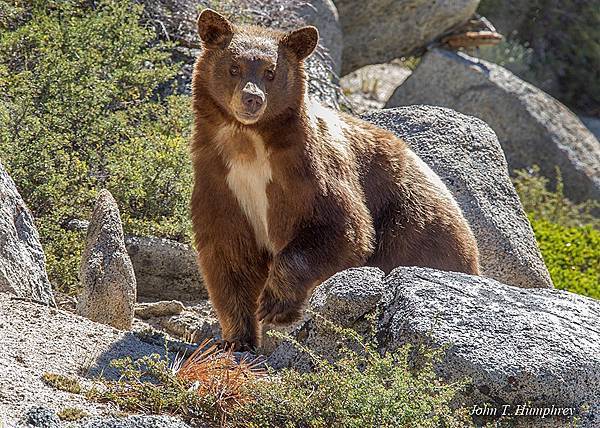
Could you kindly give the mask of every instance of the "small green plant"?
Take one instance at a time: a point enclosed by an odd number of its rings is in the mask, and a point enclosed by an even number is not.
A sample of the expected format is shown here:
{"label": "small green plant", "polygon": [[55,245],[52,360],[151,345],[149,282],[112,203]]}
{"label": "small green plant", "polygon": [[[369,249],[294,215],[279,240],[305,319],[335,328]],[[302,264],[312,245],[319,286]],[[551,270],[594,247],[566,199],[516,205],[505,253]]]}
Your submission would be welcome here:
{"label": "small green plant", "polygon": [[554,284],[558,288],[595,298],[600,300],[600,232],[590,226],[576,227],[568,227],[545,220],[530,216],[531,223],[542,254]]}
{"label": "small green plant", "polygon": [[67,407],[58,412],[57,414],[60,419],[64,421],[77,421],[84,418],[88,417],[89,415],[87,412],[81,409],[71,407]]}
{"label": "small green plant", "polygon": [[42,380],[47,384],[52,387],[56,389],[75,394],[81,393],[82,389],[80,384],[78,380],[64,375],[46,372],[42,376]]}
{"label": "small green plant", "polygon": [[591,213],[600,208],[600,202],[591,200],[578,204],[572,202],[565,196],[563,182],[560,170],[557,169],[554,189],[550,188],[550,180],[540,175],[540,170],[538,166],[534,166],[529,170],[515,170],[513,182],[524,209],[529,215],[536,219],[543,219],[553,223],[568,227],[574,227],[590,225],[596,228],[600,228],[600,220]]}
{"label": "small green plant", "polygon": [[415,56],[411,56],[407,57],[402,57],[400,60],[403,65],[412,71],[416,69],[419,64],[421,60],[421,57]]}
{"label": "small green plant", "polygon": [[522,44],[514,40],[505,38],[498,45],[483,46],[475,50],[474,54],[478,57],[506,68],[519,76],[523,79],[529,81],[533,81],[534,76],[531,70],[533,51],[526,43]]}
{"label": "small green plant", "polygon": [[561,174],[558,170],[555,189],[549,189],[549,180],[539,175],[539,168],[535,167],[530,171],[515,171],[514,184],[526,212],[527,212],[541,252],[554,284],[557,288],[600,299],[600,220],[591,213],[600,207],[598,201],[588,201],[578,204],[574,203],[564,196]]}
{"label": "small green plant", "polygon": [[135,360],[128,357],[111,361],[111,365],[119,370],[121,376],[119,381],[104,381],[84,392],[86,397],[91,400],[106,403],[114,403],[121,411],[132,412],[140,412],[148,414],[159,414],[163,413],[185,415],[191,418],[205,418],[214,405],[213,397],[202,397],[190,388],[189,384],[179,379],[168,366],[168,361],[156,354]]}
{"label": "small green plant", "polygon": [[156,354],[135,360],[128,357],[111,361],[111,366],[119,371],[121,378],[117,381],[99,380],[99,384],[84,392],[87,398],[95,401],[116,404],[121,411],[159,414],[164,413],[177,415],[187,420],[200,420],[208,424],[223,426],[229,415],[235,408],[249,399],[249,395],[243,389],[243,385],[255,378],[263,375],[263,370],[256,365],[256,361],[237,360],[231,350],[223,350],[205,340],[198,348],[183,364],[163,358]]}
{"label": "small green plant", "polygon": [[[147,356],[134,360],[128,357],[110,362],[120,375],[117,381],[98,379],[94,385],[78,391],[90,400],[117,405],[119,411],[152,414],[172,414],[189,421],[200,421],[206,425],[249,428],[270,427],[364,427],[368,426],[391,427],[461,427],[474,426],[465,408],[456,408],[460,401],[458,395],[467,382],[444,383],[435,373],[434,364],[439,360],[442,350],[433,351],[420,347],[407,347],[383,354],[377,351],[373,338],[366,340],[353,330],[339,328],[327,320],[323,320],[325,326],[333,329],[342,344],[339,356],[333,362],[286,336],[297,347],[308,354],[314,364],[312,372],[301,372],[291,369],[279,371],[261,369],[261,360],[241,361],[229,350],[222,350],[206,341],[182,364],[176,359],[172,362],[157,355]],[[64,388],[61,376],[61,382],[51,383],[58,388]]]}

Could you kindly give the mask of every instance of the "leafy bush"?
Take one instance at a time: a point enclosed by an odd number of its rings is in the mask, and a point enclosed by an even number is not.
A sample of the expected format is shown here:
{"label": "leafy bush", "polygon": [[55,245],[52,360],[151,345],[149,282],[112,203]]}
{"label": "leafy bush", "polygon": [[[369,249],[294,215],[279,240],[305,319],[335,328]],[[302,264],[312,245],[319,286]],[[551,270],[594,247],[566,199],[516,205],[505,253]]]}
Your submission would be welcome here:
{"label": "leafy bush", "polygon": [[133,360],[129,357],[111,361],[111,365],[120,371],[120,377],[119,381],[101,381],[101,385],[95,385],[83,393],[90,400],[105,403],[111,403],[115,405],[122,411],[149,414],[172,414],[179,415],[188,419],[198,419],[208,421],[219,420],[218,407],[219,396],[213,395],[200,395],[195,392],[191,383],[179,378],[169,366],[169,361],[156,354]]}
{"label": "leafy bush", "polygon": [[600,299],[600,232],[590,226],[578,227],[567,227],[542,219],[537,219],[532,215],[530,219],[541,251],[553,281],[557,288],[566,290],[598,299]]}
{"label": "leafy bush", "polygon": [[0,158],[13,178],[35,217],[47,257],[49,275],[57,290],[70,293],[76,292],[78,266],[83,240],[80,232],[68,230],[67,224],[71,219],[88,219],[98,189],[108,188],[119,202],[126,232],[151,233],[185,239],[189,229],[187,207],[191,185],[191,170],[187,154],[187,133],[192,126],[187,97],[173,96],[166,100],[161,100],[156,88],[173,78],[177,67],[169,59],[168,46],[157,42],[154,33],[140,24],[141,7],[127,0],[101,0],[94,2],[83,0],[0,0]]}
{"label": "leafy bush", "polygon": [[574,203],[565,196],[563,182],[560,170],[556,170],[556,184],[554,190],[549,187],[550,180],[540,175],[540,170],[538,166],[534,166],[529,170],[518,170],[513,172],[515,176],[513,182],[525,211],[536,219],[543,219],[563,226],[572,227],[591,225],[596,228],[600,228],[600,220],[591,213],[600,208],[600,202],[591,200],[578,204]]}
{"label": "leafy bush", "polygon": [[548,190],[549,179],[539,176],[539,169],[534,167],[531,171],[515,171],[514,184],[531,222],[538,244],[555,286],[561,289],[600,299],[600,220],[590,213],[599,206],[598,201],[590,201],[580,204],[573,203],[564,196],[561,175],[557,173],[557,184],[554,190]]}
{"label": "leafy bush", "polygon": [[531,70],[532,58],[532,50],[526,43],[522,44],[517,41],[509,39],[505,39],[497,45],[483,46],[476,50],[475,55],[478,57],[506,68],[526,81],[536,81]]}
{"label": "leafy bush", "polygon": [[[270,379],[258,378],[251,383],[249,392],[253,399],[233,412],[234,425],[253,428],[266,427],[392,427],[464,427],[473,426],[465,408],[453,408],[452,403],[457,404],[457,394],[467,383],[444,383],[434,371],[434,364],[442,356],[439,352],[409,346],[381,355],[372,341],[364,341],[355,331],[339,329],[329,322],[329,327],[334,328],[340,337],[350,339],[349,343],[342,346],[340,360],[330,361],[295,342],[296,347],[310,354],[314,364],[314,370],[305,373],[290,369],[272,372]],[[418,354],[418,369],[413,365],[414,359]]]}
{"label": "leafy bush", "polygon": [[182,366],[178,361],[171,362],[157,355],[147,356],[137,360],[126,358],[110,362],[121,373],[118,381],[98,380],[98,384],[82,389],[81,394],[92,400],[116,405],[122,411],[177,415],[188,421],[202,422],[202,426],[221,426],[250,428],[267,427],[395,427],[465,427],[473,425],[466,408],[456,409],[450,403],[457,404],[457,393],[466,383],[445,384],[434,372],[433,364],[440,357],[437,352],[419,350],[419,365],[412,364],[415,349],[405,348],[381,356],[372,343],[359,338],[356,332],[340,329],[340,334],[356,339],[357,350],[351,350],[349,346],[342,346],[342,359],[331,362],[296,343],[302,349],[311,355],[316,364],[314,372],[303,373],[290,369],[279,371],[260,369],[257,361],[238,361],[230,351],[224,351],[214,346],[207,347],[206,341]]}
{"label": "leafy bush", "polygon": [[70,422],[78,421],[82,419],[91,416],[87,412],[81,409],[72,407],[64,408],[57,413],[57,416],[63,421],[72,421]]}

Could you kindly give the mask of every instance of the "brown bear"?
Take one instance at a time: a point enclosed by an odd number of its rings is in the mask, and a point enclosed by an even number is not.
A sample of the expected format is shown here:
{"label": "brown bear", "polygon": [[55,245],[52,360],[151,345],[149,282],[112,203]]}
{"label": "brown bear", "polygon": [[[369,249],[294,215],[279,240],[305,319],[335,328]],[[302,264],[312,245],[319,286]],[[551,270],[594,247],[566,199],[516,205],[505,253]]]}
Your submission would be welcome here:
{"label": "brown bear", "polygon": [[308,97],[303,63],[318,44],[318,30],[309,26],[288,33],[255,26],[234,25],[213,10],[203,10],[197,22],[203,49],[195,65],[192,90],[195,119],[191,150],[195,179],[191,204],[191,212],[200,267],[214,308],[221,324],[223,339],[243,348],[252,348],[260,344],[261,323],[286,324],[299,319],[304,304],[313,289],[332,274],[350,267],[375,266],[387,272],[397,266],[420,266],[475,274],[479,272],[477,244],[461,210],[441,180],[409,148],[406,143],[391,133],[350,115],[327,109]]}

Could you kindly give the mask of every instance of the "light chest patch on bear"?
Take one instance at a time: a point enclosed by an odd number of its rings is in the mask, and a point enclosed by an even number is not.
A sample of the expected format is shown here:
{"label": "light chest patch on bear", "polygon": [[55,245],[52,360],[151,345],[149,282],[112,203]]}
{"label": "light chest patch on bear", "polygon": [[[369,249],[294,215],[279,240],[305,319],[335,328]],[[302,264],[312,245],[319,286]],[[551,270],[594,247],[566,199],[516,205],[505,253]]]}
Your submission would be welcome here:
{"label": "light chest patch on bear", "polygon": [[238,202],[240,207],[253,229],[256,241],[259,247],[273,251],[272,245],[269,238],[268,219],[268,213],[269,203],[267,195],[267,187],[272,179],[272,171],[269,159],[269,154],[260,136],[252,131],[244,130],[234,125],[228,125],[219,130],[216,139],[228,169],[226,180],[228,186]]}

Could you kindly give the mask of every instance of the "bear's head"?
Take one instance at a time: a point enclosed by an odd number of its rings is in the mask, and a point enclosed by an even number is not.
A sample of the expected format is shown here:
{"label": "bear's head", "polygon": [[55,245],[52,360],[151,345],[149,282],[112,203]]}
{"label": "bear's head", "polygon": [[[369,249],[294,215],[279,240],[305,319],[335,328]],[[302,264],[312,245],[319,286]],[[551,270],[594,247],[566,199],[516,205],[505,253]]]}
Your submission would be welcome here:
{"label": "bear's head", "polygon": [[203,85],[203,89],[226,115],[244,125],[252,125],[264,121],[276,119],[298,108],[304,97],[305,81],[303,62],[316,48],[319,36],[316,27],[309,26],[288,32],[277,31],[255,26],[236,26],[215,11],[206,8],[198,17],[198,31],[202,42],[203,52],[196,66],[196,73]]}

